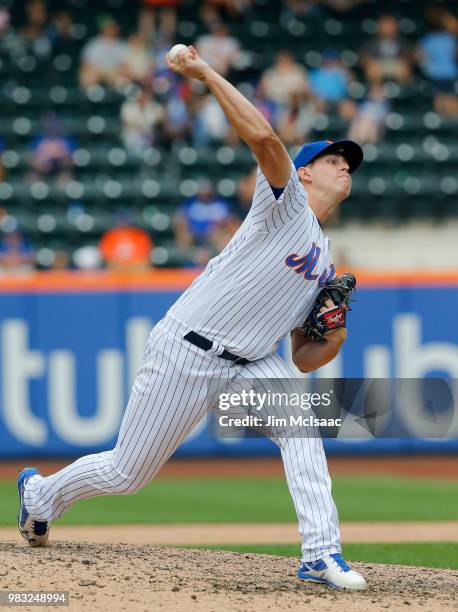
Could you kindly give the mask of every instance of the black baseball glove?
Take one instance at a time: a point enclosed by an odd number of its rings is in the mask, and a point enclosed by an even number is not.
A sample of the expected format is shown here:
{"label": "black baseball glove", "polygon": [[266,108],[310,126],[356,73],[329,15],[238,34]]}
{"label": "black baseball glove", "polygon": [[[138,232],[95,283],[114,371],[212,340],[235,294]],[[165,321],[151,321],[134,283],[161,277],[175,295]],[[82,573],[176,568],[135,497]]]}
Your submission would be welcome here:
{"label": "black baseball glove", "polygon": [[[342,327],[346,327],[346,313],[350,309],[349,305],[352,292],[356,289],[356,279],[354,275],[350,273],[344,273],[344,274],[329,281],[321,288],[311,312],[301,328],[306,337],[316,341],[321,340],[325,334]],[[323,312],[319,312],[321,308],[329,308],[325,303],[327,299],[331,299],[335,306]]]}

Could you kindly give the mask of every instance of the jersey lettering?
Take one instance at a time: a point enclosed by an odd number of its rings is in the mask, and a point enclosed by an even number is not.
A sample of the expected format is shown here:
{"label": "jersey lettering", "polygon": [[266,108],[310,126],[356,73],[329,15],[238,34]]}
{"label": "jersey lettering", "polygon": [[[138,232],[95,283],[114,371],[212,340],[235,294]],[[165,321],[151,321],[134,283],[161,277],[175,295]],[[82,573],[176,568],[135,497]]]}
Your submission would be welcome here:
{"label": "jersey lettering", "polygon": [[299,274],[303,272],[304,274],[304,279],[310,280],[314,280],[319,276],[312,273],[318,261],[321,251],[320,247],[317,247],[314,241],[309,251],[302,257],[296,254],[290,254],[285,260],[286,265],[292,268],[295,268],[295,272]]}

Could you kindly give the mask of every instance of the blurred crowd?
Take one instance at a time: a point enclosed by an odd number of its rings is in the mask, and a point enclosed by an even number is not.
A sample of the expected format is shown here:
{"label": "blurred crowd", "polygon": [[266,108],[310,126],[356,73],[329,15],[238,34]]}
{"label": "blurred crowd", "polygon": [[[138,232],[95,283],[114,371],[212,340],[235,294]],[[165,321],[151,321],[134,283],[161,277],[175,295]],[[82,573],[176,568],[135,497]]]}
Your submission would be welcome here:
{"label": "blurred crowd", "polygon": [[[376,31],[357,52],[358,64],[350,69],[339,52],[324,42],[316,68],[308,69],[296,59],[291,50],[279,49],[275,58],[243,91],[273,126],[288,147],[306,142],[319,114],[335,114],[342,120],[348,137],[363,143],[377,143],[383,136],[386,117],[390,110],[387,82],[406,87],[416,75],[428,82],[433,92],[432,104],[438,114],[458,117],[458,99],[454,88],[458,77],[457,48],[458,20],[440,5],[431,5],[424,14],[428,32],[418,40],[409,39],[400,32],[399,20],[391,14],[381,14],[377,20]],[[123,93],[124,100],[119,109],[120,139],[129,155],[141,157],[151,146],[169,150],[178,142],[196,147],[212,145],[238,145],[238,139],[215,100],[201,84],[180,79],[166,67],[165,54],[177,40],[177,16],[180,0],[144,0],[139,7],[135,30],[127,32],[113,15],[97,15],[98,33],[87,41],[81,52],[78,74],[80,88],[87,91],[102,85]],[[219,196],[208,179],[199,179],[197,195],[184,201],[176,213],[173,224],[176,245],[187,257],[190,265],[202,265],[225,245],[246,214],[255,179],[252,173],[240,182],[237,196],[230,202]],[[44,0],[28,0],[25,5],[25,24],[17,30],[11,26],[7,9],[0,9],[1,46],[15,52],[42,56],[75,53],[74,16],[62,7],[50,13]],[[243,73],[247,65],[247,52],[231,33],[231,26],[249,18],[253,9],[253,0],[206,0],[200,3],[200,19],[206,32],[196,38],[195,45],[202,57],[220,73],[230,79]],[[73,153],[77,145],[71,134],[66,134],[57,115],[51,112],[42,117],[42,133],[30,143],[28,181],[50,180],[64,183],[73,179]],[[117,220],[118,232],[102,238],[92,265],[148,267],[151,263],[152,242],[143,230],[129,232],[128,214]],[[339,15],[351,15],[366,0],[285,0],[280,18],[283,22],[315,16],[325,7]],[[0,267],[33,266],[33,249],[17,230],[5,236],[0,247]],[[352,84],[362,76],[366,94],[360,98],[351,95]]]}

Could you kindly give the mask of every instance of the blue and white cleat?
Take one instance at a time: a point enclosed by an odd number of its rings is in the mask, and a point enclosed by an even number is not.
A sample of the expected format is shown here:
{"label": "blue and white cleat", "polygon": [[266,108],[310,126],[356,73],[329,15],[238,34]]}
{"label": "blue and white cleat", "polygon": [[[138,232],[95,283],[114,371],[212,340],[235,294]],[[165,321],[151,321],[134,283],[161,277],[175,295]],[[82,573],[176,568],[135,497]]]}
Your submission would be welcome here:
{"label": "blue and white cleat", "polygon": [[22,536],[28,543],[32,547],[44,546],[47,542],[49,534],[50,523],[37,521],[31,518],[25,506],[23,497],[24,493],[24,487],[27,479],[39,473],[36,468],[29,467],[22,470],[18,477],[17,484],[19,496],[19,503],[18,526],[20,532]]}
{"label": "blue and white cleat", "polygon": [[355,590],[366,590],[367,584],[363,576],[350,568],[340,554],[336,553],[334,554],[324,555],[322,559],[312,562],[302,562],[296,574],[299,579],[306,581],[311,581],[325,584],[334,588],[339,588]]}

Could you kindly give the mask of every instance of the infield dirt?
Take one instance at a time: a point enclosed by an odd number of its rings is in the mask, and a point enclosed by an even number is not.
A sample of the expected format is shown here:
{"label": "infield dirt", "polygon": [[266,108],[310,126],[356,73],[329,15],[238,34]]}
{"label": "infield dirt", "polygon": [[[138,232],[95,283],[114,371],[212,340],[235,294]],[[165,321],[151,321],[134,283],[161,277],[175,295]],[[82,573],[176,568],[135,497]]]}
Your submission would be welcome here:
{"label": "infield dirt", "polygon": [[354,563],[354,568],[364,574],[370,587],[364,592],[334,591],[322,585],[302,583],[295,578],[297,559],[263,555],[204,550],[195,550],[121,544],[111,545],[62,542],[55,542],[43,549],[31,549],[22,544],[0,543],[0,590],[31,591],[70,591],[70,610],[113,611],[205,611],[258,612],[262,610],[306,610],[318,609],[324,612],[338,609],[346,612],[416,610],[435,612],[439,610],[457,611],[458,573],[454,571],[412,567]]}

